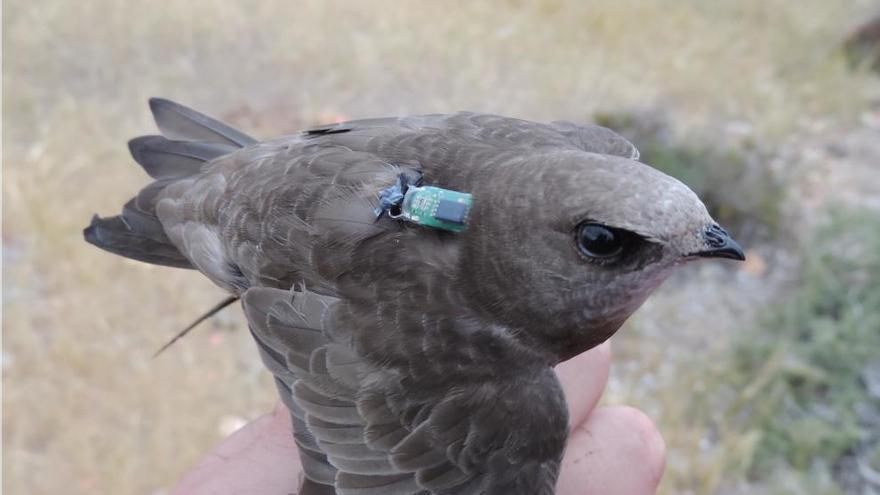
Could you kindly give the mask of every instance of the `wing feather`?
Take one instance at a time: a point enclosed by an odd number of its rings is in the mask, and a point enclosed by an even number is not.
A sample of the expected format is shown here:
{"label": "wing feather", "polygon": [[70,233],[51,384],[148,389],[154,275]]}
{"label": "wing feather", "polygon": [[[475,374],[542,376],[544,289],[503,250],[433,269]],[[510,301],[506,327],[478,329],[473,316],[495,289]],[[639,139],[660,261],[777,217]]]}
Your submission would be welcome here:
{"label": "wing feather", "polygon": [[[395,371],[383,369],[359,357],[345,340],[350,331],[339,328],[346,305],[335,297],[265,288],[251,288],[242,297],[249,323],[267,366],[276,375],[281,393],[289,395],[296,439],[302,455],[306,476],[312,481],[334,486],[340,495],[391,494],[395,495],[434,494],[476,495],[486,493],[486,488],[521,486],[524,478],[552,487],[552,483],[534,473],[555,476],[556,468],[540,467],[517,450],[517,426],[513,421],[516,410],[507,410],[490,396],[499,390],[492,384],[470,389],[466,384],[448,389],[422,390],[408,394],[394,388],[400,382]],[[528,488],[502,492],[515,495],[550,492],[531,489],[534,484],[527,484]],[[559,465],[551,450],[550,465]],[[498,472],[493,471],[506,465],[511,467]],[[536,415],[547,416],[539,407]],[[522,470],[512,467],[522,463]]]}
{"label": "wing feather", "polygon": [[256,144],[256,140],[225,124],[177,103],[161,98],[150,98],[149,104],[157,125],[164,136],[171,140],[192,141],[200,141],[229,144],[238,147],[244,147]]}

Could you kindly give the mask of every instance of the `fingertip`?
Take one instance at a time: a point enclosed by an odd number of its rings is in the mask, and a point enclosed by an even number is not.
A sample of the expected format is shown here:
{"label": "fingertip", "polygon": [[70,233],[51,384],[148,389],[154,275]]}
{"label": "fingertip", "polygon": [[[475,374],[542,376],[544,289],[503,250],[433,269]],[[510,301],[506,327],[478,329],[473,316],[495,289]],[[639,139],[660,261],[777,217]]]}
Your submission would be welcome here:
{"label": "fingertip", "polygon": [[287,409],[282,406],[246,425],[225,439],[197,465],[184,475],[168,493],[174,495],[181,494],[194,495],[222,493],[290,493],[298,485],[300,472],[298,452],[292,436],[292,426]]}
{"label": "fingertip", "polygon": [[617,420],[626,426],[634,437],[631,442],[625,442],[623,446],[627,449],[624,455],[641,465],[644,472],[646,484],[655,488],[659,485],[665,470],[667,449],[664,438],[652,420],[642,411],[636,408],[628,406],[611,406],[606,408],[606,414],[613,414],[617,416]]}
{"label": "fingertip", "polygon": [[597,408],[583,425],[577,428],[570,437],[558,485],[560,494],[580,495],[614,493],[620,495],[642,495],[655,493],[665,468],[666,448],[665,442],[650,418],[635,408],[623,406]]}

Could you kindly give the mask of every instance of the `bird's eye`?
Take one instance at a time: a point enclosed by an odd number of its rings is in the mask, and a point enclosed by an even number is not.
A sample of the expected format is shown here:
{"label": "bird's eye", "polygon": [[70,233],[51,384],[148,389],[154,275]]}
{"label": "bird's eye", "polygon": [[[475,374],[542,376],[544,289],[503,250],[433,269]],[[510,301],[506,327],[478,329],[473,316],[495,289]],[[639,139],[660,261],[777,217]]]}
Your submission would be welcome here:
{"label": "bird's eye", "polygon": [[579,249],[586,256],[591,258],[604,259],[615,257],[623,251],[627,238],[624,232],[617,229],[610,228],[597,223],[587,222],[580,225],[576,231],[576,238]]}

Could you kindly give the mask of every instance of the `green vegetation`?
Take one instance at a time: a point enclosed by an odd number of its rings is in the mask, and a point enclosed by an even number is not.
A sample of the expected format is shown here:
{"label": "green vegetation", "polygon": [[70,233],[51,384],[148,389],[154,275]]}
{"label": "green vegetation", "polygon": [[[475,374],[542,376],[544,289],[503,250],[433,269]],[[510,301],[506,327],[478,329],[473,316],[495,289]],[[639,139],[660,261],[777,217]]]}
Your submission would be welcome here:
{"label": "green vegetation", "polygon": [[877,467],[880,417],[880,393],[868,394],[866,376],[870,366],[880,366],[880,244],[880,217],[862,214],[836,214],[828,224],[817,230],[804,245],[800,280],[792,295],[768,310],[757,328],[743,333],[736,340],[729,361],[719,368],[716,384],[725,388],[708,390],[713,398],[704,402],[703,418],[722,417],[726,435],[755,435],[751,458],[738,460],[745,474],[756,480],[767,480],[786,467],[806,473],[818,466],[839,471],[845,457],[854,457]]}
{"label": "green vegetation", "polygon": [[[620,397],[611,386],[612,402],[628,402],[649,411],[665,436],[670,458],[660,494],[731,494],[735,493],[837,495],[862,492],[866,469],[880,470],[880,238],[880,216],[866,211],[840,211],[834,214],[813,231],[805,232],[801,240],[780,241],[785,247],[778,249],[793,262],[784,284],[706,264],[699,287],[717,287],[750,279],[719,299],[712,296],[718,290],[708,290],[701,307],[688,306],[695,296],[691,282],[665,289],[615,339],[615,374],[621,383]],[[723,307],[730,295],[740,300],[736,309]],[[778,259],[764,253],[765,261],[777,266]]]}

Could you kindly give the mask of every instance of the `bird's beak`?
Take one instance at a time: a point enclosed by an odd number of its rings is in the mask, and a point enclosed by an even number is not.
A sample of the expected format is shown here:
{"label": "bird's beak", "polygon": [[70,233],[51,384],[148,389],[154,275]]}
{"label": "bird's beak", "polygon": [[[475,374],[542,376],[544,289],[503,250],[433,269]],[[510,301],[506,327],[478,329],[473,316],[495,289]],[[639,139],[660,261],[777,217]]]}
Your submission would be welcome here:
{"label": "bird's beak", "polygon": [[732,239],[724,229],[717,225],[713,225],[703,232],[703,237],[705,241],[706,248],[692,254],[693,256],[731,259],[741,261],[745,261],[745,255],[742,249],[738,243]]}

